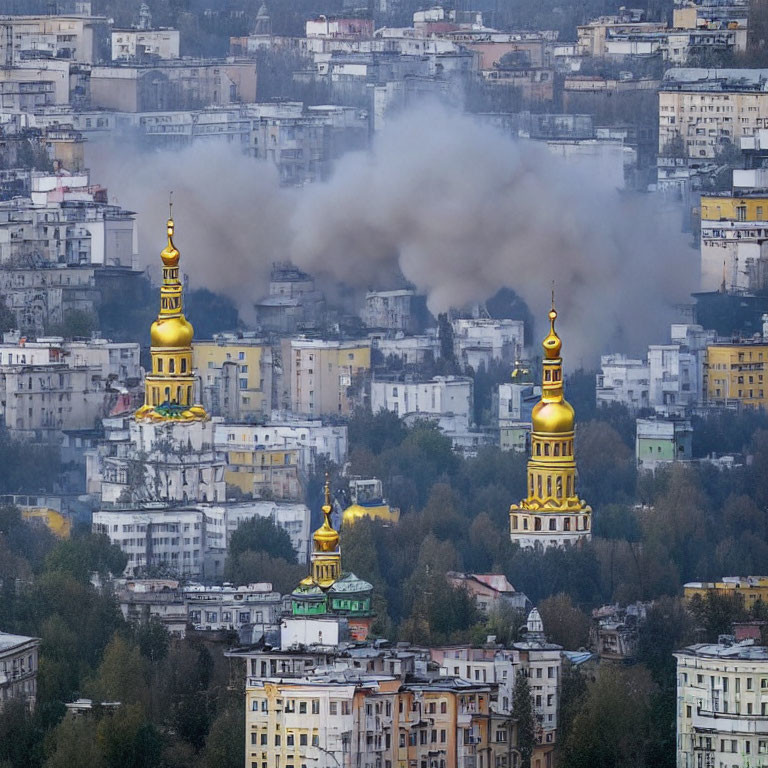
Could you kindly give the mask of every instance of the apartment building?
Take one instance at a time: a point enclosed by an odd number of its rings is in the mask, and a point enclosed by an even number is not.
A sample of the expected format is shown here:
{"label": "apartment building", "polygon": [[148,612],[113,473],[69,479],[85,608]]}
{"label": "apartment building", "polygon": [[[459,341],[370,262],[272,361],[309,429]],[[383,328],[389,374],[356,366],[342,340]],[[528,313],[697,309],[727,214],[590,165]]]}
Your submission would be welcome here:
{"label": "apartment building", "polygon": [[127,61],[140,60],[149,58],[162,59],[179,59],[180,35],[179,30],[171,29],[137,29],[113,29],[111,33],[111,57],[113,61],[123,60]]}
{"label": "apartment building", "polygon": [[0,713],[6,703],[12,700],[23,700],[30,710],[34,710],[36,698],[36,689],[38,666],[38,653],[41,639],[0,632]]}
{"label": "apartment building", "polygon": [[696,768],[699,764],[708,766],[763,765],[768,750],[768,649],[748,640],[736,644],[731,637],[723,636],[718,643],[692,645],[674,653],[677,663],[677,765],[683,768]]}
{"label": "apartment building", "polygon": [[315,417],[326,415],[349,415],[357,405],[365,401],[365,386],[371,367],[371,347],[369,341],[337,341],[303,338],[289,340],[287,353],[283,354],[284,365],[290,369],[290,410],[296,414]]}
{"label": "apartment building", "polygon": [[710,593],[736,597],[748,611],[757,601],[768,602],[768,577],[762,576],[750,576],[746,577],[724,577],[718,582],[689,582],[684,585],[684,598],[691,599],[697,595],[703,599]]}
{"label": "apartment building", "polygon": [[468,429],[472,419],[472,379],[466,377],[446,376],[438,376],[431,380],[422,382],[414,381],[373,381],[371,385],[371,407],[374,413],[384,410],[390,411],[401,417],[435,419],[447,429]]}
{"label": "apartment building", "polygon": [[473,318],[471,319],[456,319],[452,321],[454,348],[454,355],[461,365],[476,370],[482,365],[488,368],[492,361],[512,362],[521,359],[524,346],[524,322],[520,320]]}
{"label": "apartment building", "polygon": [[228,421],[246,421],[267,416],[272,410],[273,378],[273,359],[271,346],[264,340],[246,335],[218,334],[210,341],[196,341],[193,350],[193,367],[198,370],[201,379],[203,405],[212,416],[222,416]]}
{"label": "apartment building", "polygon": [[652,419],[636,419],[636,432],[635,451],[637,464],[640,469],[655,471],[658,466],[677,461],[689,461],[693,458],[692,449],[692,441],[693,429],[689,419],[668,419],[654,418]]}
{"label": "apartment building", "polygon": [[768,404],[768,385],[766,365],[768,365],[768,343],[764,340],[747,340],[739,342],[720,342],[707,345],[704,372],[704,397],[706,403],[716,405],[737,406],[749,408],[766,408]]}
{"label": "apartment building", "polygon": [[[215,444],[218,451],[256,454],[261,451],[273,451],[296,452],[298,457],[298,465],[302,474],[312,473],[319,457],[324,456],[337,465],[343,465],[347,459],[347,425],[324,424],[321,420],[306,420],[287,414],[273,414],[273,418],[264,425],[218,423],[215,427]],[[261,463],[254,457],[250,462],[256,464]]]}
{"label": "apartment building", "polygon": [[712,159],[723,144],[738,143],[742,137],[750,137],[765,126],[768,115],[768,69],[724,69],[678,68],[667,70],[659,94],[659,153],[663,154],[677,140],[683,139],[687,159]]}

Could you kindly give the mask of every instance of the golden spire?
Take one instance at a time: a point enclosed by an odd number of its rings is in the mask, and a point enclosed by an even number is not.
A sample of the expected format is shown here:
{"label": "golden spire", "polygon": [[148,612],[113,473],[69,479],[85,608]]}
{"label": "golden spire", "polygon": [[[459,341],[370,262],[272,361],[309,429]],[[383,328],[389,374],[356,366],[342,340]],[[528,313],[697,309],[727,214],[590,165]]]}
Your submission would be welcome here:
{"label": "golden spire", "polygon": [[313,537],[315,544],[315,551],[324,552],[330,552],[337,549],[339,541],[339,533],[332,527],[331,520],[332,507],[329,475],[327,472],[324,492],[325,494],[325,502],[322,508],[324,519],[323,524],[314,533]]}
{"label": "golden spire", "polygon": [[156,320],[151,327],[151,343],[152,373],[145,376],[145,404],[136,414],[136,419],[159,421],[170,420],[195,421],[207,419],[207,414],[201,406],[193,404],[195,381],[192,356],[193,327],[183,315],[183,287],[179,277],[179,267],[180,253],[173,243],[174,225],[171,196],[169,203],[169,218],[167,222],[167,244],[161,253],[163,280],[160,292],[160,309]]}

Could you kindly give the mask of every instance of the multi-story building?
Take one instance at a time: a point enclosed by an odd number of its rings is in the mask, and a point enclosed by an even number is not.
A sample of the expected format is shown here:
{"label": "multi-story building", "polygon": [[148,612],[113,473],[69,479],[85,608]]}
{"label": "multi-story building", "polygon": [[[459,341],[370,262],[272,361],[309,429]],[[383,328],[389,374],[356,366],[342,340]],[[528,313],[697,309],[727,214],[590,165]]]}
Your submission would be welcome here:
{"label": "multi-story building", "polygon": [[113,61],[123,60],[132,61],[150,59],[179,59],[180,35],[179,30],[171,29],[113,29],[111,33],[111,57]]}
{"label": "multi-story building", "polygon": [[645,419],[637,418],[636,423],[636,441],[635,446],[636,460],[639,468],[653,471],[660,465],[676,461],[688,461],[692,459],[692,440],[693,430],[689,419],[663,419],[659,418]]}
{"label": "multi-story building", "polygon": [[99,40],[109,21],[104,17],[65,15],[20,15],[0,17],[0,59],[6,67],[19,64],[34,59],[61,59],[82,64],[93,64],[100,58],[102,53],[99,49]]}
{"label": "multi-story building", "polygon": [[608,54],[608,43],[611,38],[629,35],[638,35],[664,31],[668,28],[665,22],[652,22],[644,21],[636,15],[632,16],[632,10],[620,15],[604,16],[577,27],[578,47],[582,55],[594,57],[602,57]]}
{"label": "multi-story building", "polygon": [[745,407],[750,408],[768,408],[768,380],[766,380],[768,360],[768,341],[762,340],[755,341],[747,340],[739,342],[718,342],[707,346],[704,374],[704,397],[707,404]]}
{"label": "multi-story building", "polygon": [[36,438],[58,438],[63,430],[92,429],[99,418],[104,415],[108,393],[119,385],[127,387],[140,379],[139,346],[133,343],[114,343],[101,339],[84,342],[66,342],[59,337],[42,338],[35,342],[28,342],[16,333],[6,333],[0,348],[0,409],[6,428],[18,434]]}
{"label": "multi-story building", "polygon": [[479,611],[486,616],[505,606],[521,612],[525,612],[529,604],[529,600],[525,594],[517,591],[503,574],[485,574],[463,573],[450,571],[445,575],[450,584],[455,587],[465,589],[472,596]]}
{"label": "multi-story building", "polygon": [[646,360],[632,359],[620,354],[601,356],[601,370],[597,377],[596,397],[598,405],[623,404],[633,413],[645,408],[652,408],[658,413],[666,415],[681,415],[702,402],[704,391],[704,367],[707,346],[715,341],[715,331],[705,331],[700,325],[672,324],[670,332],[671,344],[649,345]]}
{"label": "multi-story building", "polygon": [[40,639],[0,632],[0,713],[6,703],[12,700],[22,700],[30,710],[34,709],[36,698],[36,687],[38,667],[38,654]]}
{"label": "multi-story building", "polygon": [[[515,382],[503,384],[498,387],[498,410],[499,444],[502,450],[510,450],[524,453],[529,448],[532,412],[541,395],[541,387],[530,382]],[[514,377],[519,380],[521,376]]]}
{"label": "multi-story building", "polygon": [[405,380],[385,381],[376,380],[371,383],[371,408],[375,414],[382,410],[387,410],[403,418],[436,420],[441,429],[447,432],[468,430],[472,421],[473,407],[473,382],[471,378],[452,376],[438,376],[431,380],[422,382]]}
{"label": "multi-story building", "polygon": [[678,141],[682,140],[686,157],[690,160],[713,157],[724,144],[738,143],[742,136],[749,137],[762,127],[768,116],[768,92],[765,87],[768,70],[754,69],[723,69],[677,68],[666,71],[659,95],[659,153],[663,154]]}
{"label": "multi-story building", "polygon": [[371,347],[369,341],[338,341],[302,338],[290,340],[287,345],[288,349],[283,355],[283,364],[290,373],[290,410],[295,414],[314,417],[326,415],[349,415],[356,405],[364,403],[365,387],[371,364]]}
{"label": "multi-story building", "polygon": [[244,495],[251,495],[255,498],[262,498],[289,500],[299,499],[302,491],[302,477],[299,466],[299,449],[281,449],[255,448],[251,446],[246,451],[231,450],[226,452],[226,460],[225,481],[228,487],[237,487]]}
{"label": "multi-story building", "polygon": [[402,290],[378,291],[370,291],[366,293],[365,304],[361,313],[362,320],[368,328],[407,332],[413,330],[414,318],[413,305],[416,299],[416,292],[411,289],[400,289]]}
{"label": "multi-story building", "polygon": [[759,601],[768,603],[768,576],[749,576],[747,577],[723,577],[721,581],[713,582],[689,582],[684,585],[684,598],[691,599],[697,595],[704,599],[709,593],[722,595],[733,596],[740,600],[744,607],[749,610]]}
{"label": "multi-story building", "polygon": [[267,416],[272,411],[273,375],[272,348],[266,341],[243,334],[217,334],[212,341],[197,341],[193,350],[193,367],[199,371],[201,380],[203,405],[214,416],[222,416],[228,421],[240,422]]}
{"label": "multi-story building", "polygon": [[[739,189],[740,194],[726,193],[714,196],[701,196],[701,291],[723,290],[729,291],[736,290],[761,291],[768,285],[768,194]],[[734,184],[740,178],[734,172]],[[760,171],[744,171],[755,175]]]}
{"label": "multi-story building", "polygon": [[398,332],[392,335],[376,334],[371,335],[372,350],[377,350],[383,360],[388,362],[395,359],[405,366],[417,366],[429,360],[434,360],[439,356],[440,346],[436,332],[432,329],[421,335],[407,335]]}
{"label": "multi-story building", "polygon": [[472,319],[456,319],[452,321],[455,359],[463,366],[476,370],[483,364],[487,369],[492,361],[512,362],[521,358],[524,345],[524,321],[504,319],[497,320],[478,318]]}
{"label": "multi-story building", "polygon": [[474,767],[481,756],[499,767],[510,768],[512,764],[514,731],[509,716],[493,716],[490,710],[491,686],[450,678],[414,680],[406,682],[389,674],[369,675],[352,671],[319,673],[300,678],[248,678],[246,690],[246,763],[275,767],[286,764],[300,765],[318,761],[346,768],[397,765]]}
{"label": "multi-story building", "polygon": [[302,327],[308,327],[316,325],[324,308],[324,301],[322,293],[316,289],[314,279],[289,263],[275,263],[272,267],[268,295],[255,303],[258,323],[263,331],[283,334],[294,333]]}
{"label": "multi-story building", "polygon": [[510,506],[510,538],[524,548],[563,546],[591,539],[591,508],[578,495],[576,489],[576,464],[574,454],[574,409],[564,398],[561,350],[562,343],[555,330],[556,311],[553,306],[549,314],[550,331],[542,343],[544,351],[541,398],[532,412],[531,450],[527,473],[528,496],[518,504]]}
{"label": "multi-story building", "polygon": [[146,112],[160,110],[179,110],[200,109],[207,106],[224,106],[256,102],[256,70],[254,61],[236,60],[211,60],[168,59],[141,64],[132,63],[114,64],[107,66],[95,66],[91,69],[90,84],[90,100],[93,107],[124,112]]}
{"label": "multi-story building", "polygon": [[296,452],[300,471],[304,476],[313,472],[319,457],[324,456],[337,465],[341,466],[347,461],[347,425],[335,425],[325,424],[319,420],[305,420],[286,414],[273,414],[273,418],[264,425],[217,423],[215,429],[215,444],[218,451],[255,454],[249,463],[256,466],[260,463],[256,455],[263,451],[281,451],[289,453]]}
{"label": "multi-story building", "polygon": [[618,605],[606,605],[592,611],[592,621],[590,627],[590,645],[595,648],[597,654],[601,661],[632,662],[636,657],[638,648],[640,626],[646,620],[647,604],[638,602],[622,608]]}
{"label": "multi-story building", "polygon": [[695,768],[699,766],[763,765],[763,755],[768,754],[768,649],[749,640],[737,643],[724,635],[717,644],[698,644],[681,649],[674,654],[677,661],[677,765],[683,768]]}
{"label": "multi-story building", "polygon": [[529,680],[533,706],[540,726],[537,733],[537,740],[531,762],[532,768],[549,768],[554,760],[554,751],[558,736],[558,721],[562,671],[562,646],[547,642],[544,627],[538,610],[534,607],[528,616],[525,635],[521,641],[512,644],[515,663],[524,673]]}

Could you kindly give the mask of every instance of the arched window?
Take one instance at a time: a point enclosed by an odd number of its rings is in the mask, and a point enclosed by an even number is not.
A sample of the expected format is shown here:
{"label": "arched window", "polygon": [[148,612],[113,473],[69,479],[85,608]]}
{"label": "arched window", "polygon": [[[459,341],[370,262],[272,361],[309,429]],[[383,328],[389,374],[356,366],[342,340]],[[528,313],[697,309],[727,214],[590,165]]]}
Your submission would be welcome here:
{"label": "arched window", "polygon": [[553,447],[553,452],[556,457],[560,455],[560,445],[559,443],[555,443]]}
{"label": "arched window", "polygon": [[541,531],[542,529],[541,518],[537,517],[535,518],[534,519],[534,530],[537,531]]}
{"label": "arched window", "polygon": [[570,518],[565,518],[564,521],[564,530],[566,531],[570,531],[571,527],[570,520]]}
{"label": "arched window", "polygon": [[551,497],[552,495],[552,480],[551,476],[547,476],[547,497]]}
{"label": "arched window", "polygon": [[540,498],[542,495],[542,479],[541,475],[537,475],[537,488],[538,494],[537,494]]}
{"label": "arched window", "polygon": [[175,371],[175,361],[172,357],[169,360],[169,373],[174,373]]}
{"label": "arched window", "polygon": [[167,386],[164,391],[165,395],[165,399],[169,401],[171,395],[171,391],[169,386]]}
{"label": "arched window", "polygon": [[544,454],[545,456],[549,456],[550,454],[550,447],[548,443],[545,443],[544,446]]}
{"label": "arched window", "polygon": [[549,522],[549,526],[548,526],[550,531],[554,531],[557,530],[557,522],[556,518],[552,517],[554,518],[550,518]]}
{"label": "arched window", "polygon": [[536,442],[536,455],[539,456],[541,455],[541,444],[538,442]]}
{"label": "arched window", "polygon": [[157,361],[157,369],[158,373],[162,373],[163,371],[163,360],[160,356],[156,359]]}
{"label": "arched window", "polygon": [[558,476],[556,479],[556,497],[561,500],[563,496],[563,490],[562,477]]}
{"label": "arched window", "polygon": [[181,371],[182,373],[186,373],[187,369],[187,359],[182,357],[181,362]]}
{"label": "arched window", "polygon": [[179,385],[176,389],[176,402],[179,403],[181,402],[181,393],[182,389]]}

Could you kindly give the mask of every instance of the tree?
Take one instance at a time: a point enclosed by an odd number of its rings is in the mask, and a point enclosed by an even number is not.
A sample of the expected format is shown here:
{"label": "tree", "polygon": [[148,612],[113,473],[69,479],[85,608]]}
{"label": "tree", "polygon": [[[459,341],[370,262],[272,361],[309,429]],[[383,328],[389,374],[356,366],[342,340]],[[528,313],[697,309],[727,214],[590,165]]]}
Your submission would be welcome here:
{"label": "tree", "polygon": [[266,553],[259,551],[247,550],[236,556],[229,556],[225,565],[225,572],[227,580],[236,584],[244,584],[262,582],[266,581],[272,583],[274,589],[283,594],[290,593],[306,574],[306,566],[289,562],[282,558],[272,557]]}
{"label": "tree", "polygon": [[202,754],[201,768],[241,768],[244,760],[245,728],[245,718],[242,708],[242,697],[238,697],[237,701],[224,708],[213,722],[205,747]]}
{"label": "tree", "polygon": [[52,732],[48,748],[48,756],[44,764],[44,768],[79,768],[84,765],[93,768],[104,768],[104,755],[96,740],[96,732],[92,722],[87,719],[67,715]]}
{"label": "tree", "polygon": [[570,596],[564,593],[559,593],[540,602],[538,608],[549,640],[562,646],[567,649],[575,650],[587,646],[589,642],[589,617],[574,606]]}
{"label": "tree", "polygon": [[23,699],[12,699],[4,702],[3,707],[0,711],[0,764],[5,768],[30,768],[40,765],[41,756],[42,737],[37,724],[30,713]]}
{"label": "tree", "polygon": [[137,646],[116,633],[106,648],[103,659],[93,680],[88,686],[92,698],[101,701],[118,701],[125,705],[139,705],[145,712],[149,704],[149,689],[147,683],[147,666]]}
{"label": "tree", "polygon": [[602,666],[595,681],[590,685],[583,705],[575,717],[564,747],[562,765],[566,768],[592,768],[597,765],[606,768],[619,768],[650,765],[647,758],[656,735],[651,728],[652,718],[652,697],[654,686],[648,671],[641,667],[623,668],[612,666]]}
{"label": "tree", "polygon": [[205,288],[199,288],[188,292],[185,303],[187,316],[193,324],[198,338],[208,339],[217,333],[236,330],[240,325],[240,320],[237,308],[230,298],[213,292]]}
{"label": "tree", "polygon": [[536,741],[536,722],[529,682],[524,670],[519,669],[516,676],[512,707],[513,714],[517,721],[518,735],[518,749],[520,756],[520,768],[530,768],[532,755]]}
{"label": "tree", "polygon": [[290,563],[296,563],[296,555],[289,536],[286,531],[275,523],[269,518],[261,518],[255,517],[240,524],[231,536],[229,547],[229,557],[236,557],[246,551],[263,552],[275,558],[281,558]]}
{"label": "tree", "polygon": [[47,329],[47,335],[61,336],[66,339],[81,338],[89,338],[98,327],[98,318],[91,313],[83,310],[69,310],[64,316],[62,322],[54,324],[50,324]]}

